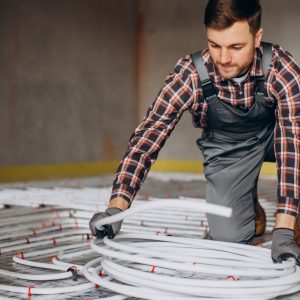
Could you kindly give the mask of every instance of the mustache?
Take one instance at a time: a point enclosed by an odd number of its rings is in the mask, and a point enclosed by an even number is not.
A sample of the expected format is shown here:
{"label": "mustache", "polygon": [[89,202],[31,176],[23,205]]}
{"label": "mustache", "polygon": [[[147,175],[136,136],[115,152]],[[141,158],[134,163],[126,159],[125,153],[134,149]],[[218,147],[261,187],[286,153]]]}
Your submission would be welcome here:
{"label": "mustache", "polygon": [[233,67],[237,65],[233,64],[225,64],[217,63],[218,66],[225,67]]}

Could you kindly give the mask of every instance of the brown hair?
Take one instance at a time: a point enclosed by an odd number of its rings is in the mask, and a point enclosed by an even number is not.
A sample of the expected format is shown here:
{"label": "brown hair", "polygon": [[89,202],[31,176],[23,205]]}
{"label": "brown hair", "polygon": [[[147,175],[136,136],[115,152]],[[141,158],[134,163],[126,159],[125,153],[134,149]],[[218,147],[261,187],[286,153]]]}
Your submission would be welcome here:
{"label": "brown hair", "polygon": [[250,28],[251,33],[254,35],[259,29],[261,24],[261,20],[262,10],[259,0],[209,0],[206,7],[205,12],[204,23],[206,27],[210,27],[219,30],[225,29],[231,26],[234,22],[238,21],[247,20]]}

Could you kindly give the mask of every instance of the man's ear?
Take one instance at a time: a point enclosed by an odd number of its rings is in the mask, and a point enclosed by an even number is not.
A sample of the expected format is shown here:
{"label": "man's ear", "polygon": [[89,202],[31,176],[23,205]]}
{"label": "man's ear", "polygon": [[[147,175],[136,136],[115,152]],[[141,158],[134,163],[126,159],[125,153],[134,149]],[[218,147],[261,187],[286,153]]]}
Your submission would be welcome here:
{"label": "man's ear", "polygon": [[260,45],[262,39],[263,33],[263,28],[260,28],[257,32],[255,36],[255,48],[258,48]]}

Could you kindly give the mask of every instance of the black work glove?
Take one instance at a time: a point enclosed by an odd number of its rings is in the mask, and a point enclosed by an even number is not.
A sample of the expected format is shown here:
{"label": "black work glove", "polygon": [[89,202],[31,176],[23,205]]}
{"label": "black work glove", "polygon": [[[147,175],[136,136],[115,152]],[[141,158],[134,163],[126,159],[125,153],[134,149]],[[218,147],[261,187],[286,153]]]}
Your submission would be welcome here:
{"label": "black work glove", "polygon": [[286,260],[291,257],[296,259],[296,265],[300,265],[300,248],[296,243],[294,239],[294,231],[290,229],[282,228],[278,228],[273,230],[272,237],[272,258],[275,263],[281,263],[281,262]]}
{"label": "black work glove", "polygon": [[113,239],[120,229],[122,224],[122,220],[111,224],[106,224],[101,226],[103,227],[99,228],[96,228],[96,222],[100,220],[107,217],[112,216],[121,212],[123,211],[119,208],[113,207],[112,208],[108,208],[104,211],[106,212],[95,213],[91,219],[89,223],[89,225],[91,232],[95,237],[100,238],[104,238],[106,235],[109,239]]}

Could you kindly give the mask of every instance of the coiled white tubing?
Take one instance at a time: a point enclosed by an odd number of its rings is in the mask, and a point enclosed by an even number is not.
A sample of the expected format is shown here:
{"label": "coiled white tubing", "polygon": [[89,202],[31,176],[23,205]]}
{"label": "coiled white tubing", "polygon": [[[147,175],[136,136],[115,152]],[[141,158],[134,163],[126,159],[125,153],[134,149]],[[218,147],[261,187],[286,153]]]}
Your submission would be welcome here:
{"label": "coiled white tubing", "polygon": [[[231,299],[271,299],[277,296],[292,293],[300,290],[300,269],[292,259],[281,264],[274,264],[271,259],[271,254],[269,249],[239,244],[198,239],[168,236],[160,236],[148,234],[120,233],[114,240],[92,241],[91,248],[99,253],[104,258],[88,263],[84,269],[84,275],[93,282],[111,290],[125,295],[147,299]],[[131,214],[145,210],[173,207],[188,207],[196,211],[205,210],[206,212],[229,216],[228,211],[190,201],[171,200],[173,201],[155,201],[97,222],[97,227],[118,221]],[[90,271],[89,267],[100,262],[105,274],[106,274],[123,284],[107,281],[103,286],[103,281],[94,270]]]}
{"label": "coiled white tubing", "polygon": [[[124,295],[148,299],[207,299],[269,299],[281,295],[298,291],[300,284],[299,268],[295,264],[293,260],[280,264],[273,264],[270,258],[270,250],[256,247],[202,240],[198,237],[191,238],[194,234],[191,229],[199,230],[199,236],[203,236],[203,230],[200,225],[197,229],[193,223],[199,224],[199,219],[204,220],[204,207],[199,200],[194,201],[190,199],[172,201],[174,200],[166,199],[160,208],[157,201],[152,201],[148,203],[153,208],[138,206],[139,210],[134,212],[133,208],[123,214],[119,214],[117,218],[127,217],[121,229],[126,231],[130,229],[132,233],[121,233],[113,240],[105,239],[92,244],[92,249],[102,254],[101,258],[90,262],[84,267],[84,275],[91,281],[103,287]],[[157,236],[151,228],[152,225],[171,228],[168,233],[174,235],[185,233],[190,238],[181,238],[170,236]],[[34,288],[32,294],[51,294],[75,291],[73,286],[69,289],[65,288],[44,289]],[[0,286],[0,289],[23,293],[27,292],[29,288]],[[68,222],[69,213],[62,212],[60,216],[64,218],[60,221]],[[90,289],[93,284],[83,284],[78,290]],[[84,206],[79,203],[65,203],[66,207]],[[192,220],[190,224],[183,222],[182,226],[175,223],[179,220]],[[99,278],[98,271],[104,268],[105,278]],[[140,217],[143,217],[145,226],[136,226],[139,222]],[[85,219],[89,219],[92,214],[87,212],[81,216]],[[172,231],[172,226],[182,227],[182,231]],[[42,242],[35,239],[32,248]],[[155,222],[155,217],[160,214],[161,221]],[[42,218],[45,222],[49,219],[46,213]],[[66,270],[53,265],[52,269],[61,270]],[[109,219],[107,218],[99,225],[108,223]],[[86,228],[80,221],[79,228]],[[144,229],[149,229],[153,234],[147,233]],[[34,218],[29,217],[27,221],[32,222]],[[114,296],[122,299],[127,296]],[[235,281],[230,280],[231,276],[235,277]],[[184,217],[188,210],[188,219]],[[126,220],[130,221],[126,227]],[[5,247],[14,245],[9,243]],[[165,231],[160,229],[160,234]],[[270,217],[272,213],[270,209]]]}

